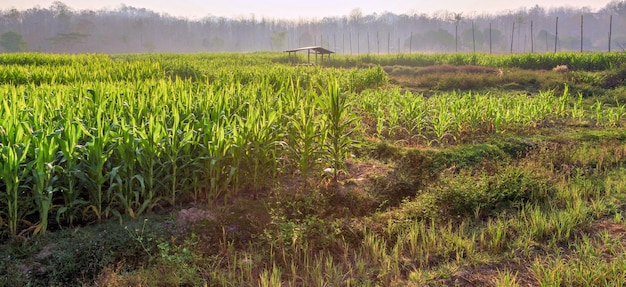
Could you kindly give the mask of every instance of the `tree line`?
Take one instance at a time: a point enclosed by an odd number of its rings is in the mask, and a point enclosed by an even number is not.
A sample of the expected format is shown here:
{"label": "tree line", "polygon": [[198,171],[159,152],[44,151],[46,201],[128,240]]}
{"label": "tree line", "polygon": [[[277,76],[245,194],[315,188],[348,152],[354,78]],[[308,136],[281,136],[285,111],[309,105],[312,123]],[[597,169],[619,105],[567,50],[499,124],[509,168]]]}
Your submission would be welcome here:
{"label": "tree line", "polygon": [[357,7],[348,15],[318,19],[287,20],[270,18],[242,17],[236,19],[212,16],[192,20],[155,12],[147,9],[123,6],[113,10],[76,10],[57,0],[48,8],[35,7],[25,10],[9,9],[0,11],[0,52],[29,51],[64,53],[208,52],[232,52],[277,51],[306,46],[322,46],[343,54],[382,54],[426,52],[465,52],[512,53],[562,51],[601,51],[626,50],[626,2],[616,0],[595,11],[588,8],[573,8],[565,7],[548,9],[536,6],[498,14],[468,14],[457,12],[443,11],[431,14],[422,13],[396,14],[388,12],[365,15]]}

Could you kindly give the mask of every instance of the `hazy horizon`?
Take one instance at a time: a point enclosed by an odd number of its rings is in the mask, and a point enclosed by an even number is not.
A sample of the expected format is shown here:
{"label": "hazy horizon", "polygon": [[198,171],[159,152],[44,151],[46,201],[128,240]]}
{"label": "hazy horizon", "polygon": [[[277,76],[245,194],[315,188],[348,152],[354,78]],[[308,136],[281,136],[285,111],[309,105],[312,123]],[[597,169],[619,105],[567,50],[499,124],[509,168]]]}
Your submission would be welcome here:
{"label": "hazy horizon", "polygon": [[[518,0],[505,1],[487,0],[480,1],[472,0],[459,2],[458,0],[440,0],[409,1],[403,0],[375,1],[362,1],[354,0],[336,1],[324,0],[301,2],[278,0],[267,0],[261,1],[239,0],[224,1],[208,0],[203,1],[198,0],[161,1],[139,0],[116,1],[98,0],[87,1],[79,0],[66,0],[61,2],[76,10],[88,10],[117,9],[123,5],[147,9],[160,13],[164,13],[177,17],[196,19],[211,16],[217,16],[231,18],[249,17],[262,18],[271,18],[292,20],[299,19],[321,19],[325,17],[329,17],[349,15],[352,10],[358,8],[365,14],[391,12],[399,14],[431,14],[441,11],[460,13],[467,15],[482,14],[496,14],[508,11],[514,11],[524,8],[530,8],[536,5],[547,9],[560,7],[579,8],[585,7],[595,11],[607,5],[611,0],[592,1],[586,0],[562,0],[546,1],[541,3]],[[19,10],[25,10],[35,7],[48,8],[56,1],[26,0],[5,0],[0,5],[0,9],[5,10],[15,8]]]}

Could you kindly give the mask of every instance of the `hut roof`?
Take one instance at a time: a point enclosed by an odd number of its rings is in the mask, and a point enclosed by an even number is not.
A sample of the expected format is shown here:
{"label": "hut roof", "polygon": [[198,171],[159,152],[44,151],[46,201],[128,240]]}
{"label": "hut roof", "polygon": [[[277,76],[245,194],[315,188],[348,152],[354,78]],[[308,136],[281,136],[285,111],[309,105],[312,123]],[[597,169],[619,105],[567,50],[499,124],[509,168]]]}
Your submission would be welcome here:
{"label": "hut roof", "polygon": [[312,53],[319,54],[330,54],[334,53],[334,52],[327,49],[323,48],[320,46],[311,46],[307,47],[304,47],[288,50],[283,51],[286,52],[293,52],[304,51],[308,50]]}

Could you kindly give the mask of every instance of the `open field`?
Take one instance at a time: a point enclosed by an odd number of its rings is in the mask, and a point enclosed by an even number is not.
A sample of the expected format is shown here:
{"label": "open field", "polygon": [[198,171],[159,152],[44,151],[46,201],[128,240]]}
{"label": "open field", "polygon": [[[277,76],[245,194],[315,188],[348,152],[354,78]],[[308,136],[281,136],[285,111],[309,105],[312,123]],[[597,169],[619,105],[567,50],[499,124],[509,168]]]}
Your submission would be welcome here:
{"label": "open field", "polygon": [[332,67],[292,67],[281,54],[214,54],[78,55],[68,56],[37,54],[0,55],[0,256],[0,285],[97,286],[519,286],[623,286],[626,282],[626,204],[626,87],[626,53],[490,55],[477,54],[334,57]]}

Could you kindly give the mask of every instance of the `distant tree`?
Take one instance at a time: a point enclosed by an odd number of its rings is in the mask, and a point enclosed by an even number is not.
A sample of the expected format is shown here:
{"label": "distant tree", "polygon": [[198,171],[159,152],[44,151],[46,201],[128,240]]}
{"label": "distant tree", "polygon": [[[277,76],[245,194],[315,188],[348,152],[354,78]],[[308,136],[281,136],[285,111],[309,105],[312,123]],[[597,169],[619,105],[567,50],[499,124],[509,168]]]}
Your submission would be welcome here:
{"label": "distant tree", "polygon": [[485,41],[491,41],[492,48],[497,50],[501,50],[506,49],[506,46],[505,37],[502,31],[498,30],[500,29],[492,28],[490,31],[488,26],[485,30],[484,28]]}
{"label": "distant tree", "polygon": [[[428,31],[423,34],[413,34],[413,40],[408,39],[416,49],[420,50],[435,51],[442,51],[449,50],[454,43],[454,36],[444,29],[437,29]],[[404,45],[409,45],[406,41]]]}
{"label": "distant tree", "polygon": [[361,23],[363,17],[363,13],[361,9],[360,8],[356,8],[352,10],[351,11],[349,17],[350,21],[355,24],[357,24],[357,25]]}
{"label": "distant tree", "polygon": [[539,43],[545,43],[545,50],[546,52],[550,50],[550,44],[553,44],[555,36],[553,33],[551,33],[544,29],[543,29],[537,34],[536,38],[536,42]]}
{"label": "distant tree", "polygon": [[610,2],[606,5],[604,9],[609,13],[616,13],[620,15],[626,15],[626,1],[623,1],[615,0]]}
{"label": "distant tree", "polygon": [[521,26],[526,23],[526,17],[522,14],[520,14],[516,16],[517,30],[517,47],[519,51],[520,49],[520,44],[522,43],[521,38],[521,30],[522,30]]}
{"label": "distant tree", "polygon": [[281,49],[285,47],[287,39],[287,31],[274,31],[271,36],[271,40],[272,50],[279,49]]}
{"label": "distant tree", "polygon": [[143,43],[143,47],[148,51],[150,52],[154,52],[156,48],[156,45],[151,41],[147,41]]}
{"label": "distant tree", "polygon": [[5,51],[10,52],[19,52],[24,51],[26,47],[26,43],[23,38],[21,34],[15,31],[9,31],[0,35],[0,45]]}
{"label": "distant tree", "polygon": [[65,52],[69,51],[79,44],[83,42],[85,38],[90,36],[86,34],[76,33],[57,33],[57,35],[53,37],[48,38],[54,46],[59,46]]}
{"label": "distant tree", "polygon": [[223,39],[219,37],[215,36],[211,39],[207,38],[203,39],[202,43],[203,47],[204,47],[210,51],[220,51],[224,49],[224,45],[225,43],[224,39]]}
{"label": "distant tree", "polygon": [[478,29],[473,29],[470,27],[469,29],[465,29],[462,33],[461,37],[465,47],[471,48],[475,41],[475,43],[477,49],[483,46],[485,42],[485,37],[483,33],[483,32]]}

